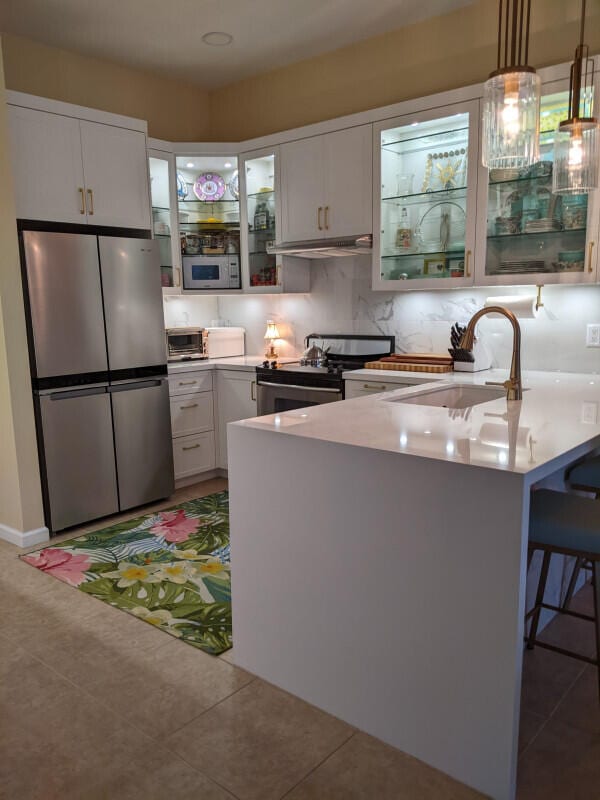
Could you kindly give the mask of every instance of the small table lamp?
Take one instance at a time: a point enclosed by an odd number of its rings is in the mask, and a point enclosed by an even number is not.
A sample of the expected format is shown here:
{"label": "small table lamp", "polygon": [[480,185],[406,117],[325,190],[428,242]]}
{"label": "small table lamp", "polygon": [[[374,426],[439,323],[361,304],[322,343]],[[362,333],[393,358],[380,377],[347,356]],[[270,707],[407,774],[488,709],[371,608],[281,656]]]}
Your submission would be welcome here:
{"label": "small table lamp", "polygon": [[274,347],[273,342],[281,336],[276,325],[272,320],[267,320],[267,328],[264,337],[265,340],[269,341],[268,349],[265,354],[265,357],[270,360],[277,359],[278,355]]}

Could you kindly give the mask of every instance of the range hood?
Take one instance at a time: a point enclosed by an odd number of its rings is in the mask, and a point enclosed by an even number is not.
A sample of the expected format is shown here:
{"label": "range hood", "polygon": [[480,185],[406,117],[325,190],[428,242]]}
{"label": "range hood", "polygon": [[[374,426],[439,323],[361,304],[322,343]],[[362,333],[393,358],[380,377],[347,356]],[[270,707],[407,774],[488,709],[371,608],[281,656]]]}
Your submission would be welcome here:
{"label": "range hood", "polygon": [[325,239],[285,243],[278,246],[267,244],[267,252],[276,255],[286,255],[303,258],[314,259],[322,259],[334,257],[345,257],[372,253],[372,234],[365,235],[336,239]]}

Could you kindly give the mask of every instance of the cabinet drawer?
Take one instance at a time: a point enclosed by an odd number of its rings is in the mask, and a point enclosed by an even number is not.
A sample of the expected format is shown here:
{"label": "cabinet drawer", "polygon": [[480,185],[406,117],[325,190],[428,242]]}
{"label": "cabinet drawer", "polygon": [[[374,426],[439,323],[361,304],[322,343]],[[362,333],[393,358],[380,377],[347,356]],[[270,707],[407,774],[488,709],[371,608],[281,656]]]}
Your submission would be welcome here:
{"label": "cabinet drawer", "polygon": [[408,381],[405,383],[387,383],[382,381],[376,380],[367,380],[363,381],[349,380],[345,382],[345,399],[349,399],[371,395],[394,390],[406,388],[415,384]]}
{"label": "cabinet drawer", "polygon": [[174,471],[176,480],[215,468],[215,446],[214,431],[178,438],[173,440]]}
{"label": "cabinet drawer", "polygon": [[171,396],[197,392],[212,391],[213,385],[212,371],[198,371],[196,372],[183,372],[169,376],[169,392]]}
{"label": "cabinet drawer", "polygon": [[172,432],[172,437],[177,437],[214,430],[213,403],[213,392],[198,392],[193,394],[172,397],[170,401]]}

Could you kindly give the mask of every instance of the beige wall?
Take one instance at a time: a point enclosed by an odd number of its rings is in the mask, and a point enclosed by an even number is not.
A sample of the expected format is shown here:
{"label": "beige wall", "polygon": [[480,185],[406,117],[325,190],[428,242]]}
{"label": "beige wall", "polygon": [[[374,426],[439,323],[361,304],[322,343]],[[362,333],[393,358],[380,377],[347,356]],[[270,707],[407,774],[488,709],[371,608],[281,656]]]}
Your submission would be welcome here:
{"label": "beige wall", "polygon": [[3,71],[0,57],[0,185],[2,189],[0,193],[0,523],[22,532],[32,530],[43,526],[43,517],[26,338],[14,204],[10,170]]}
{"label": "beige wall", "polygon": [[[328,54],[267,73],[212,92],[210,97],[213,140],[239,140],[258,136],[483,81],[495,66],[497,34],[497,0],[480,0],[472,5],[442,16],[343,48]],[[534,0],[532,14],[531,64],[539,67],[571,60],[579,37],[580,0]],[[600,51],[600,2],[587,3],[586,40],[594,52]]]}
{"label": "beige wall", "polygon": [[164,79],[159,76],[127,68],[113,63],[83,56],[12,35],[2,34],[6,88],[147,120],[150,136],[173,141],[202,141],[208,137],[208,92],[188,84]]}

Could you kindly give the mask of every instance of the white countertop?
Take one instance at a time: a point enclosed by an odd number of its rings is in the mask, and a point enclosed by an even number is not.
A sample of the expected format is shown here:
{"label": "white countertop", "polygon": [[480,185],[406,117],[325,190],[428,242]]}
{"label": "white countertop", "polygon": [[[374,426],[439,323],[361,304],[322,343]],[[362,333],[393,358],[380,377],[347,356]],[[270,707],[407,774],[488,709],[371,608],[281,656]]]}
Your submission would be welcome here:
{"label": "white countertop", "polygon": [[[523,373],[523,401],[508,403],[504,397],[461,410],[438,407],[391,402],[393,398],[421,393],[426,389],[423,385],[408,387],[360,398],[310,407],[233,423],[284,435],[310,438],[379,450],[526,474],[532,473],[555,460],[563,459],[566,453],[579,458],[578,450],[600,448],[600,375],[529,371]],[[508,377],[505,369],[471,373],[427,374],[360,370],[345,374],[346,378],[376,381],[432,381],[438,387],[458,384],[481,385],[488,381],[504,381]]]}
{"label": "white countertop", "polygon": [[[253,371],[265,361],[264,355],[256,356],[238,356],[215,359],[202,359],[190,361],[184,361],[168,363],[168,373],[172,374],[181,372],[200,371],[214,369],[222,369],[248,371]],[[278,363],[292,363],[299,358],[278,358]]]}

